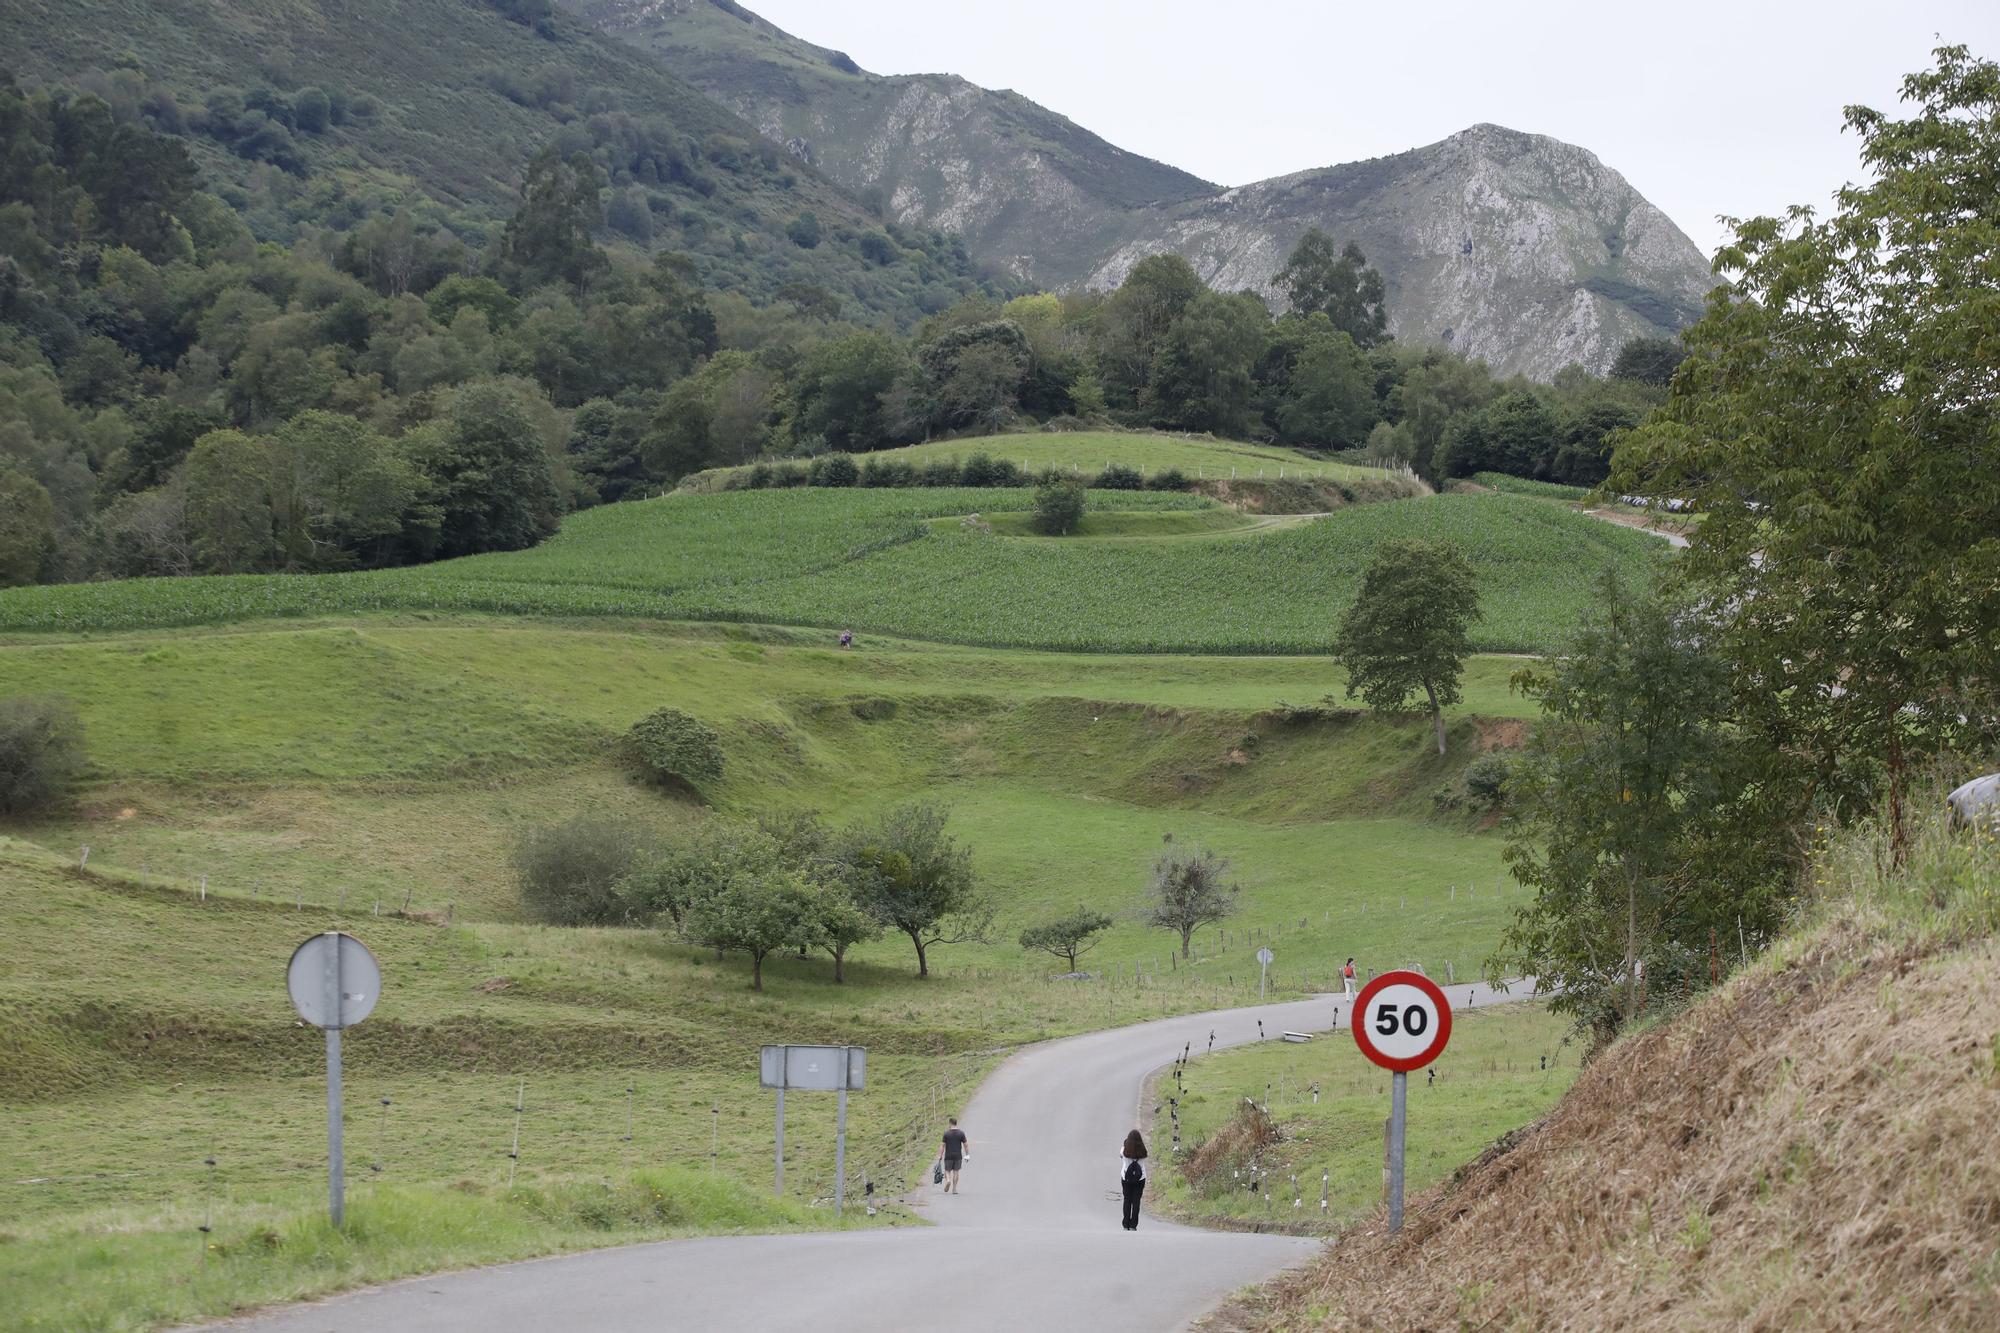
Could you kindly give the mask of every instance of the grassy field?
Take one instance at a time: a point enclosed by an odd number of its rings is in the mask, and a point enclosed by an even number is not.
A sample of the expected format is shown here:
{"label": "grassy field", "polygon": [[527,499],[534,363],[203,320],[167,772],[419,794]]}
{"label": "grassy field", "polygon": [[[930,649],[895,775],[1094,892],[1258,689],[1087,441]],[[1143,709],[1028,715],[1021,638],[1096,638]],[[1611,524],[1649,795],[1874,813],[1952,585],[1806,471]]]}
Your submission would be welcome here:
{"label": "grassy field", "polygon": [[[1344,1030],[1306,1044],[1264,1043],[1190,1061],[1181,1088],[1163,1082],[1154,1100],[1178,1097],[1183,1151],[1172,1157],[1173,1121],[1166,1108],[1156,1118],[1150,1142],[1176,1167],[1155,1173],[1148,1200],[1178,1218],[1211,1224],[1335,1230],[1375,1211],[1382,1204],[1383,1126],[1388,1114],[1390,1076],[1362,1058]],[[1577,1049],[1563,1044],[1570,1025],[1538,1004],[1524,1003],[1486,1009],[1456,1009],[1450,1047],[1432,1068],[1410,1076],[1405,1192],[1412,1195],[1449,1175],[1506,1133],[1543,1114],[1577,1077]],[[1266,1109],[1279,1134],[1275,1143],[1255,1149],[1241,1129],[1246,1097]]]}
{"label": "grassy field", "polygon": [[[1172,469],[1192,480],[1204,479],[1306,477],[1352,482],[1379,478],[1379,470],[1328,461],[1280,446],[1140,433],[1091,431],[1022,433],[941,441],[869,453],[861,457],[920,466],[945,460],[962,463],[977,453],[1012,463],[1028,473],[1057,467],[1095,473],[1115,464],[1150,476]],[[683,490],[714,490],[747,467],[708,470],[682,482]]]}
{"label": "grassy field", "polygon": [[1547,499],[1578,501],[1591,494],[1590,488],[1523,478],[1503,473],[1481,472],[1473,475],[1471,481],[1491,491]]}
{"label": "grassy field", "polygon": [[[1099,652],[1311,653],[1324,652],[1375,548],[1393,539],[1450,537],[1465,549],[1480,572],[1483,619],[1471,632],[1479,651],[1542,652],[1560,640],[1589,600],[1597,574],[1613,568],[1637,579],[1661,557],[1658,540],[1530,499],[1496,495],[1459,495],[1359,506],[1301,525],[1253,532],[1238,539],[1162,544],[1012,541],[924,521],[944,516],[1026,509],[1027,491],[856,491],[816,489],[673,497],[588,511],[570,518],[559,536],[532,550],[377,573],[318,576],[243,576],[25,588],[0,592],[0,631],[103,631],[381,610],[655,618],[815,625],[957,643]],[[1094,508],[1201,511],[1211,502],[1179,494],[1093,492]]]}

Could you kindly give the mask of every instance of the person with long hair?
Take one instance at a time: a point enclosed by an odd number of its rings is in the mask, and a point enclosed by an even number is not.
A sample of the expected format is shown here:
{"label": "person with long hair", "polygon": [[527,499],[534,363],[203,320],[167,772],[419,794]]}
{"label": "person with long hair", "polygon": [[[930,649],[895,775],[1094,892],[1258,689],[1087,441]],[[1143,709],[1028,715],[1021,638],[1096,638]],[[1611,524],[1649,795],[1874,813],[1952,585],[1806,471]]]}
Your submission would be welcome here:
{"label": "person with long hair", "polygon": [[1134,1129],[1126,1136],[1119,1162],[1119,1179],[1123,1196],[1122,1228],[1131,1232],[1137,1229],[1141,1203],[1147,1177],[1146,1159],[1148,1155],[1143,1138],[1138,1130]]}

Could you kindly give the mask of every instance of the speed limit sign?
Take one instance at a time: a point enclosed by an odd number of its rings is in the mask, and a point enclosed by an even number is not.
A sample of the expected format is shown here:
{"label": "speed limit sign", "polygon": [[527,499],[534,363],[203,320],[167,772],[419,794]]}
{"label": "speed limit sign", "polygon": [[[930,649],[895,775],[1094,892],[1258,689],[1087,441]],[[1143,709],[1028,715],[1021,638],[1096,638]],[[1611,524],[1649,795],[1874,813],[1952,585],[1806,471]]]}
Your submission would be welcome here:
{"label": "speed limit sign", "polygon": [[1386,972],[1369,982],[1358,996],[1351,1029],[1363,1056],[1377,1065],[1397,1073],[1406,1073],[1427,1066],[1443,1052],[1451,1034],[1452,1012],[1443,990],[1420,972],[1401,970]]}
{"label": "speed limit sign", "polygon": [[1403,1218],[1405,1140],[1408,1072],[1427,1066],[1443,1052],[1451,1034],[1451,1008],[1442,990],[1422,973],[1402,969],[1377,976],[1361,990],[1350,1022],[1358,1048],[1367,1059],[1392,1072],[1391,1113],[1386,1129],[1385,1167],[1389,1231],[1400,1231]]}

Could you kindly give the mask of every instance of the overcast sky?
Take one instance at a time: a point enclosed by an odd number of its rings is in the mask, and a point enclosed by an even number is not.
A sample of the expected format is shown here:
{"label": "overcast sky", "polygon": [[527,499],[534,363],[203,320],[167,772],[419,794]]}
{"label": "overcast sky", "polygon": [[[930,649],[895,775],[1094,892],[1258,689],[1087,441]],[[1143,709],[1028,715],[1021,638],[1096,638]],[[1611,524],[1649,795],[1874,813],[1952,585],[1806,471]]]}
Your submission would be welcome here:
{"label": "overcast sky", "polygon": [[990,88],[1012,88],[1121,146],[1226,185],[1401,151],[1485,121],[1568,140],[1594,151],[1711,253],[1729,234],[1714,218],[1774,212],[1794,202],[1824,204],[1836,188],[1860,175],[1854,138],[1840,127],[1844,104],[1894,105],[1902,75],[1924,67],[1939,39],[2000,59],[2000,3],[1995,0],[1744,0],[1641,5],[1560,0],[1501,3],[1281,0],[743,0],[750,8],[799,37],[846,52],[873,73],[953,72]]}

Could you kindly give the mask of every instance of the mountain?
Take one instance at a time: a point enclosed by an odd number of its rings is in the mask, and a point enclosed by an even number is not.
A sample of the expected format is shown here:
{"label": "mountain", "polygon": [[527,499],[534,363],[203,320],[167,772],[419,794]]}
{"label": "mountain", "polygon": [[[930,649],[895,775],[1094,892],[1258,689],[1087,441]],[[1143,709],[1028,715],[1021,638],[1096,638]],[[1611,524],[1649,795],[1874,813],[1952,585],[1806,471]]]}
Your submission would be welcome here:
{"label": "mountain", "polygon": [[950,75],[876,76],[843,55],[796,39],[731,0],[563,0],[568,9],[646,52],[901,224],[941,227],[959,234],[975,258],[1036,284],[1058,289],[1113,286],[1140,256],[1169,249],[1185,254],[1216,287],[1255,287],[1277,303],[1271,280],[1300,235],[1312,225],[1360,244],[1388,284],[1392,329],[1404,340],[1441,342],[1508,371],[1544,378],[1573,363],[1602,373],[1628,337],[1670,333],[1694,318],[1714,280],[1700,251],[1668,218],[1589,151],[1549,138],[1484,124],[1411,152],[1226,189],[1128,152],[1013,92],[987,90]]}
{"label": "mountain", "polygon": [[[210,187],[238,209],[261,238],[289,241],[309,227],[344,229],[388,208],[402,207],[480,247],[514,209],[525,162],[544,146],[593,155],[613,188],[611,218],[632,246],[686,251],[708,285],[767,299],[790,282],[824,287],[860,318],[888,317],[905,326],[983,285],[954,238],[904,234],[886,261],[861,254],[859,240],[880,227],[872,212],[821,172],[765,141],[751,125],[658,62],[541,0],[165,0],[12,0],[0,5],[0,44],[8,71],[27,80],[75,85],[102,96],[122,115],[185,138]],[[819,223],[813,245],[792,239],[791,225],[807,212]]]}

